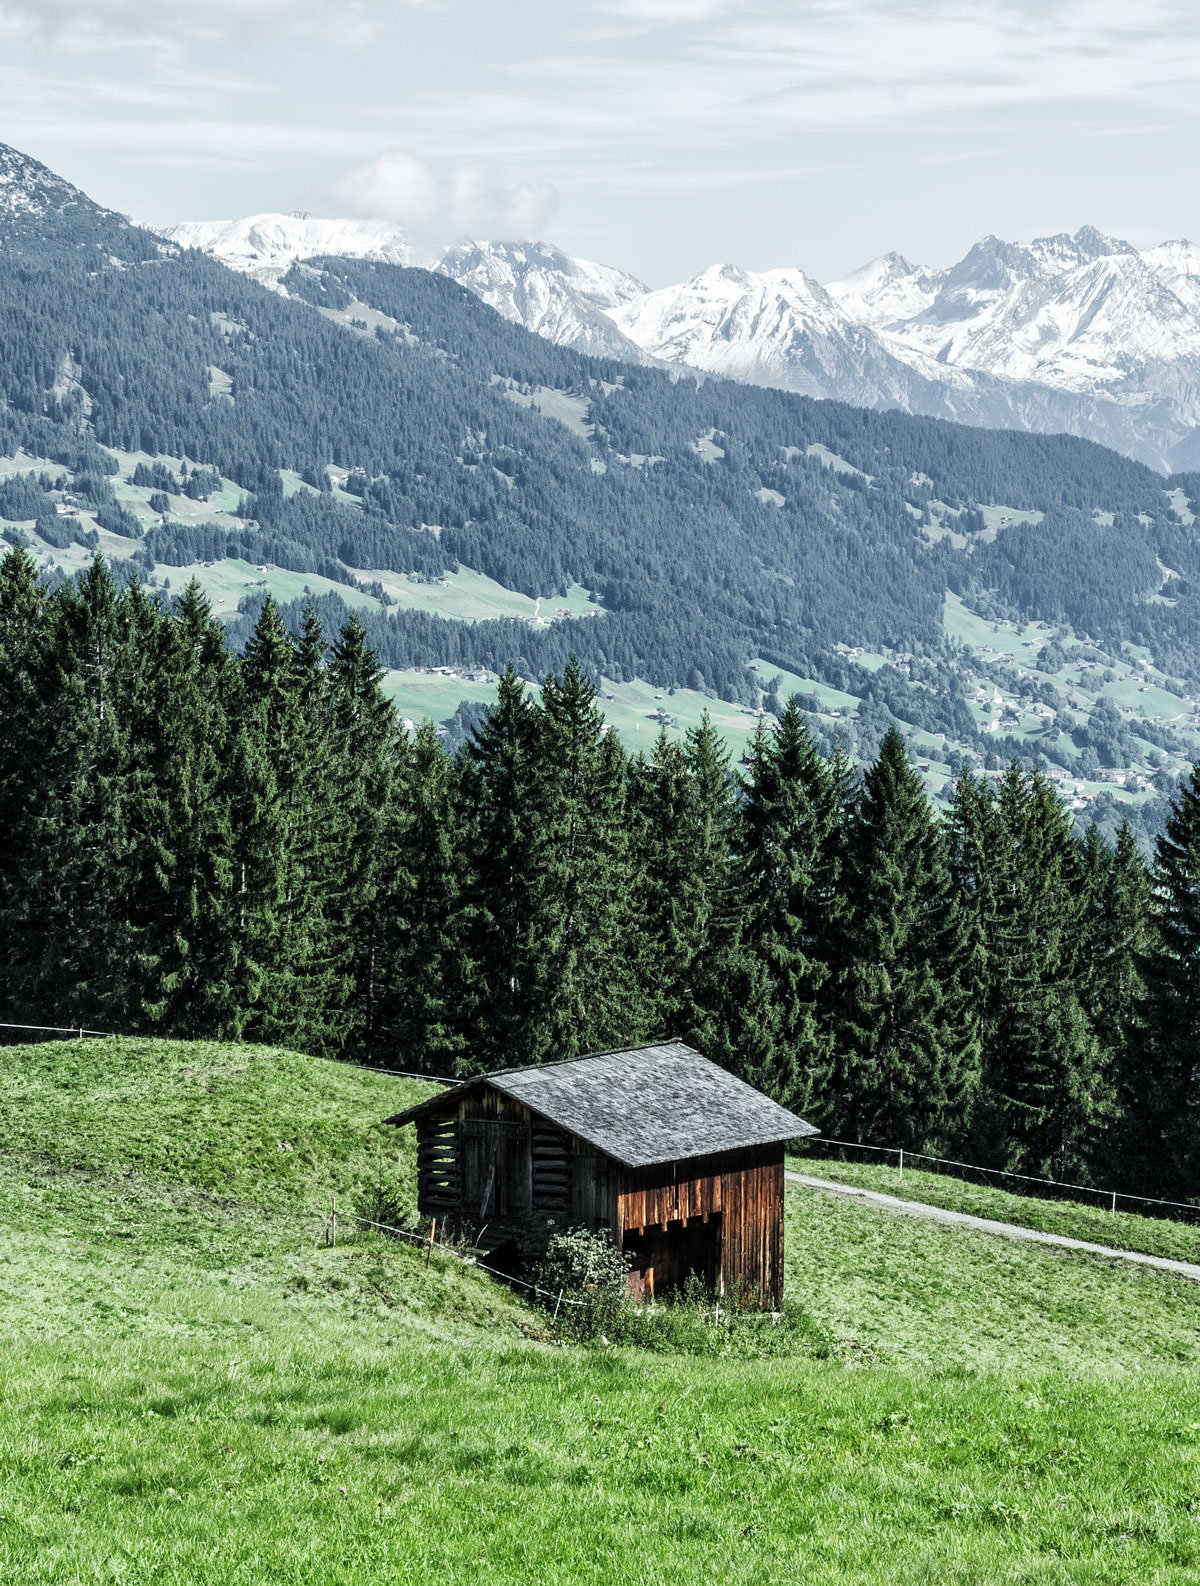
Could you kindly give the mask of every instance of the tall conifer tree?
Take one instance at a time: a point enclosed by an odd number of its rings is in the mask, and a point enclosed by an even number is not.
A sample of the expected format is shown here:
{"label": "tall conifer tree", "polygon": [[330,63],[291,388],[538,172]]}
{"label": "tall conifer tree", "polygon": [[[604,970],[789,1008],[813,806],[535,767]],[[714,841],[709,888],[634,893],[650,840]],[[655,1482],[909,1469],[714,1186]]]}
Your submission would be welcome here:
{"label": "tall conifer tree", "polygon": [[1144,961],[1145,983],[1146,1061],[1138,1078],[1138,1100],[1132,1155],[1175,1195],[1193,1194],[1200,1155],[1195,1139],[1200,1120],[1200,823],[1200,765],[1178,786],[1164,832],[1158,840],[1154,868],[1157,947]]}
{"label": "tall conifer tree", "polygon": [[831,1075],[832,1039],[825,1009],[833,946],[831,877],[836,869],[842,840],[843,792],[811,740],[794,697],[787,702],[775,733],[759,730],[745,756],[738,838],[738,866],[742,911],[741,954],[750,958],[735,978],[742,988],[742,1012],[731,1008],[730,1045],[742,1047],[745,1076],[791,1106],[812,1110],[826,1103]]}
{"label": "tall conifer tree", "polygon": [[960,1143],[979,1082],[979,1021],[962,981],[966,943],[963,919],[952,888],[944,839],[894,725],[884,738],[878,759],[866,774],[848,851],[843,963],[838,990],[836,1094],[839,1120],[857,1137],[927,1150]]}
{"label": "tall conifer tree", "polygon": [[50,661],[46,596],[33,559],[23,548],[15,547],[0,561],[0,1006],[11,1020],[23,1022],[39,1013],[30,982],[38,960],[43,911],[39,908],[37,882],[50,879],[47,872],[31,873],[30,860],[41,849],[44,793],[41,780],[55,723],[43,696],[43,680]]}

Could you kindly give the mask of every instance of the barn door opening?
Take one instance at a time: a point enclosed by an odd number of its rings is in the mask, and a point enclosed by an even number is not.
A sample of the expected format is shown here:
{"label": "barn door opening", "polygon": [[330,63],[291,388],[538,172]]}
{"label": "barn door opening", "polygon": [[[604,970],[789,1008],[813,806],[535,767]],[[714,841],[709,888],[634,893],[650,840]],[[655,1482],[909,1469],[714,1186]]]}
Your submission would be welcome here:
{"label": "barn door opening", "polygon": [[648,1300],[667,1298],[682,1291],[691,1275],[698,1277],[709,1293],[717,1292],[721,1265],[722,1219],[718,1212],[705,1220],[699,1217],[669,1222],[665,1229],[658,1225],[642,1230],[628,1230],[623,1241],[623,1249],[631,1258],[629,1289],[634,1296]]}

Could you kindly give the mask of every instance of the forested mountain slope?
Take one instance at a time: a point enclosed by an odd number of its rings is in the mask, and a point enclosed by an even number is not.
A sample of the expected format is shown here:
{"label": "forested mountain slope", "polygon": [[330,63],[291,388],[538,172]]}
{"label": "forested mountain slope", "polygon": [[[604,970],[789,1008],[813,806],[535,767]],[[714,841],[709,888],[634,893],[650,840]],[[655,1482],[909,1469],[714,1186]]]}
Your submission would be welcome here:
{"label": "forested mountain slope", "polygon": [[[325,259],[292,268],[285,299],[198,252],[183,251],[101,209],[35,162],[6,149],[0,160],[0,526],[16,524],[45,563],[71,569],[94,547],[160,581],[203,563],[240,570],[229,586],[252,614],[264,591],[325,594],[334,620],[353,602],[390,667],[470,663],[543,675],[575,653],[599,675],[704,691],[757,708],[771,678],[809,680],[826,729],[877,738],[890,714],[971,758],[1026,749],[1151,773],[1154,754],[1184,753],[1192,740],[1200,549],[1188,503],[1198,490],[1078,439],[987,432],[722,382],[675,381],[661,371],[582,356],[525,333],[444,277],[385,263]],[[1057,657],[995,676],[973,640],[975,673],[964,681],[958,609],[975,619],[1047,624],[1040,639],[1081,671],[1076,683],[1043,701]],[[1114,721],[1088,737],[1097,702],[1081,673],[1101,661],[1136,696],[1135,664],[1156,684],[1180,683],[1158,719],[1134,697],[1113,702]],[[490,594],[489,623],[453,621],[453,602],[425,592],[459,588],[467,569]],[[595,617],[521,620],[518,597],[558,597],[556,609]],[[1013,725],[979,706],[980,681],[995,698],[1037,704]],[[844,696],[836,725],[827,689]]]}

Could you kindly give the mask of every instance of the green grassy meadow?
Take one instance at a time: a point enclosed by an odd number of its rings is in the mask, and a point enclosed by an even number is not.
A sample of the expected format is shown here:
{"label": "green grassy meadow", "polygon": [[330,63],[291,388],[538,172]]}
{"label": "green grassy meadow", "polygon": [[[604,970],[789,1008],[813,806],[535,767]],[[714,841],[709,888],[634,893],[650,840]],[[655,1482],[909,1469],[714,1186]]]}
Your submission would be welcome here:
{"label": "green grassy meadow", "polygon": [[1200,1288],[1160,1274],[893,1217],[798,1189],[788,1192],[788,1293],[812,1324],[795,1354],[745,1359],[721,1332],[701,1356],[566,1344],[537,1312],[456,1258],[373,1236],[323,1244],[327,1205],[412,1207],[412,1142],[378,1121],[424,1091],[420,1084],[280,1051],[196,1043],[109,1041],[8,1048],[0,1055],[0,1179],[6,1212],[0,1254],[0,1581],[139,1583],[601,1582],[1022,1583],[1191,1583],[1200,1568]]}
{"label": "green grassy meadow", "polygon": [[789,1166],[798,1172],[930,1205],[1130,1251],[1200,1264],[1200,1224],[1131,1211],[1118,1198],[1118,1211],[1110,1212],[1107,1192],[1076,1199],[1047,1199],[1002,1188],[1003,1179],[990,1184],[930,1171],[914,1170],[907,1158],[901,1176],[894,1154],[883,1162],[850,1162],[824,1159],[815,1153],[790,1157]]}

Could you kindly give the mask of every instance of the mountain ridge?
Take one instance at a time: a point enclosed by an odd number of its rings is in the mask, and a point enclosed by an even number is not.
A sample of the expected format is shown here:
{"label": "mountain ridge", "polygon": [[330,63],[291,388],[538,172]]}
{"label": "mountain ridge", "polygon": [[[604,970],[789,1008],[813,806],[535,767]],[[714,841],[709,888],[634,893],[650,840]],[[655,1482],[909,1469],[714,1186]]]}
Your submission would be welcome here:
{"label": "mountain ridge", "polygon": [[[467,241],[433,255],[383,239],[407,235],[386,223],[310,222],[309,238],[298,235],[285,251],[290,261],[309,241],[317,253],[426,265],[458,281],[508,318],[562,346],[885,409],[890,408],[984,426],[1071,433],[1114,447],[1162,471],[1200,463],[1200,248],[1182,239],[1141,251],[1088,225],[1021,244],[988,235],[944,270],[915,264],[890,252],[824,287],[795,266],[750,272],[730,263],[711,266],[684,282],[651,290],[623,271],[571,257],[546,242]],[[194,240],[231,265],[265,277],[263,259],[248,262],[241,236],[248,222],[171,227],[164,234],[181,245]],[[278,226],[285,216],[249,219]],[[283,251],[269,265],[278,280]]]}

